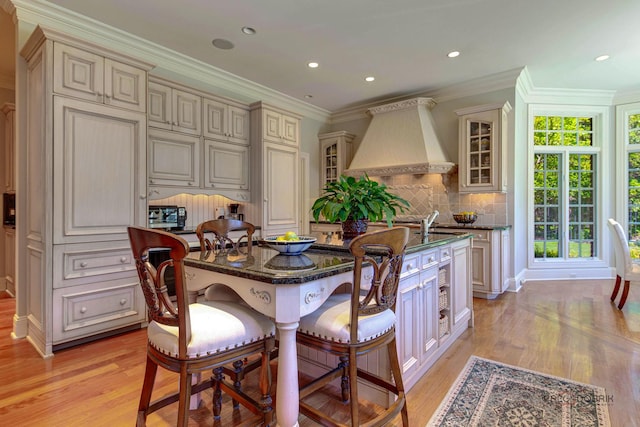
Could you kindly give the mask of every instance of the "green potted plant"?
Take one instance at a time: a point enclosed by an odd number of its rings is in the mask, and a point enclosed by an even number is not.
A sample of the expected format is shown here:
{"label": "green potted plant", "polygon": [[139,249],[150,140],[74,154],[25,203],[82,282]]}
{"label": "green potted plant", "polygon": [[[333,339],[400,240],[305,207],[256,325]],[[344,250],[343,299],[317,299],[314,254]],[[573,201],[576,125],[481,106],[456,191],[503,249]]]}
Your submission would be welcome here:
{"label": "green potted plant", "polygon": [[317,223],[322,215],[329,223],[341,222],[342,226],[344,239],[349,239],[365,232],[369,221],[380,221],[385,219],[390,228],[397,208],[400,212],[404,212],[405,207],[409,207],[409,202],[398,196],[388,192],[386,185],[382,184],[370,179],[365,173],[360,178],[340,176],[337,181],[326,184],[320,197],[316,199],[312,207],[312,214]]}

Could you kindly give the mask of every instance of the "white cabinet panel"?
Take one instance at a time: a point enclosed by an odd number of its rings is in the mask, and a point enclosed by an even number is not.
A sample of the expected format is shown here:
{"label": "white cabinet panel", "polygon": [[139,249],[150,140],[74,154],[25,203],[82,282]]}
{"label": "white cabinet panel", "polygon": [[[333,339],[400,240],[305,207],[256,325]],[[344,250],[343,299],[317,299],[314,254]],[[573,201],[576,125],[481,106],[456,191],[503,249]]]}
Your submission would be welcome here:
{"label": "white cabinet panel", "polygon": [[202,111],[202,102],[201,97],[193,93],[166,85],[155,82],[149,82],[148,92],[149,114],[148,112],[149,126],[194,135],[201,135],[202,131],[201,121]]}
{"label": "white cabinet panel", "polygon": [[129,241],[68,244],[66,245],[55,245],[53,257],[54,288],[81,285],[92,282],[128,277],[135,277],[137,273],[134,260],[131,251]]}
{"label": "white cabinet panel", "polygon": [[54,180],[54,192],[60,196],[54,199],[54,243],[63,243],[117,239],[126,239],[126,227],[132,224],[144,224],[146,220],[146,154],[145,149],[146,137],[145,116],[141,113],[137,113],[61,97],[54,97],[54,120],[57,124],[54,128]]}
{"label": "white cabinet panel", "polygon": [[146,307],[136,277],[128,280],[115,281],[92,284],[81,287],[69,287],[53,290],[53,345],[74,339],[90,336],[107,328],[112,329],[140,323],[146,320]]}
{"label": "white cabinet panel", "polygon": [[57,65],[54,74],[54,92],[100,103],[142,112],[146,111],[146,71],[130,65],[84,50],[58,43],[55,43],[54,52],[54,61]]}
{"label": "white cabinet panel", "polygon": [[224,142],[205,140],[205,175],[204,186],[209,188],[230,189],[242,189],[247,190],[249,187],[249,147],[232,144]]}
{"label": "white cabinet panel", "polygon": [[200,186],[200,165],[201,139],[193,136],[158,130],[150,130],[148,141],[148,172],[150,185],[184,186],[196,188]]}
{"label": "white cabinet panel", "polygon": [[231,105],[220,100],[209,98],[203,98],[204,122],[203,135],[208,138],[240,144],[249,145],[249,112],[247,108],[241,108],[237,106]]}
{"label": "white cabinet panel", "polygon": [[297,149],[271,144],[266,144],[264,157],[266,162],[265,172],[263,177],[265,185],[265,195],[264,226],[269,234],[277,234],[277,230],[296,230],[298,226],[298,153]]}

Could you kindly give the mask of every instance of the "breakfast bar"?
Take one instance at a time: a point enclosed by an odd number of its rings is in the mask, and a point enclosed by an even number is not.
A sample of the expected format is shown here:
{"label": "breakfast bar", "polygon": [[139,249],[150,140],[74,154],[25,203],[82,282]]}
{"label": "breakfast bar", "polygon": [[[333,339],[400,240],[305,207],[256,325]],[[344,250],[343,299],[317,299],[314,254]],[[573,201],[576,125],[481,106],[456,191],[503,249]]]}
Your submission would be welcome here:
{"label": "breakfast bar", "polygon": [[[332,235],[329,240],[320,235],[317,241],[310,249],[299,255],[281,255],[275,250],[262,245],[254,246],[251,253],[227,251],[191,252],[184,260],[190,291],[197,291],[215,283],[222,283],[231,288],[251,307],[275,320],[279,335],[279,348],[276,397],[276,419],[279,426],[298,426],[298,355],[296,347],[296,332],[300,318],[314,311],[342,284],[351,282],[353,275],[353,259],[348,251],[348,243]],[[433,340],[425,344],[432,350],[428,354],[437,358],[455,337],[472,324],[472,312],[469,269],[470,236],[465,233],[433,233],[427,236],[413,232],[407,250],[403,267],[399,300],[397,329],[400,336],[399,342],[401,362],[409,376],[422,375],[427,368],[426,359],[413,350],[418,348],[416,341],[431,333]],[[419,313],[412,313],[406,297],[414,291],[424,293],[426,288],[431,290],[426,299],[432,305],[419,305],[424,313],[420,316],[431,329],[418,328],[427,335],[402,338],[403,319],[414,319]],[[437,293],[446,292],[446,303],[441,308],[435,305]],[[442,326],[442,335],[435,327],[444,317],[449,324]],[[424,276],[424,281],[414,281],[423,271],[431,276]],[[439,286],[441,260],[443,276]],[[414,331],[418,324],[410,328]],[[323,369],[319,365],[313,369]],[[364,270],[363,275],[371,274]]]}

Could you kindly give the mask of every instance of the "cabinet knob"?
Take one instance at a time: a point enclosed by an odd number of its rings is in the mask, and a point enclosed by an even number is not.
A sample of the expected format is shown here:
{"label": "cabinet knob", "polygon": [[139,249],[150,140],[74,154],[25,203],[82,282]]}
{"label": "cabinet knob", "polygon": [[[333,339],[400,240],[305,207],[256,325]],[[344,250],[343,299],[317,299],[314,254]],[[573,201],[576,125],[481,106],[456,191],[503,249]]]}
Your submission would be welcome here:
{"label": "cabinet knob", "polygon": [[120,305],[123,306],[127,303],[127,300],[123,298],[123,299],[120,300]]}
{"label": "cabinet knob", "polygon": [[80,267],[85,268],[83,267],[87,267],[88,263],[87,265],[87,262],[81,262],[80,265]]}
{"label": "cabinet knob", "polygon": [[138,197],[143,200],[147,198],[147,196],[143,194],[142,194]]}
{"label": "cabinet knob", "polygon": [[156,182],[154,180],[150,179],[149,182],[150,184],[154,184]]}
{"label": "cabinet knob", "polygon": [[120,262],[122,263],[126,263],[128,260],[128,258],[124,256],[120,258]]}
{"label": "cabinet knob", "polygon": [[189,187],[190,186],[193,186],[193,182],[188,182]]}
{"label": "cabinet knob", "polygon": [[83,314],[87,312],[87,308],[83,306],[82,308],[81,306],[80,313],[82,313]]}
{"label": "cabinet knob", "polygon": [[430,257],[428,260],[429,263],[435,262],[435,258],[434,257]]}

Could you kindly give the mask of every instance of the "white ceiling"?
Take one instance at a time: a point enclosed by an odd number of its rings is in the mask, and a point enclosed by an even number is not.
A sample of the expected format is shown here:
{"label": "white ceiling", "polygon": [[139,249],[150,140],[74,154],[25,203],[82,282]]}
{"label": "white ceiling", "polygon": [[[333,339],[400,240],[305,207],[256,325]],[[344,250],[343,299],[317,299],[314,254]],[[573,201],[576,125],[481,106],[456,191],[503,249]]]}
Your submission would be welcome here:
{"label": "white ceiling", "polygon": [[[331,111],[370,101],[414,93],[430,91],[526,66],[534,87],[615,90],[623,92],[640,89],[640,0],[630,0],[268,0],[50,0],[56,4],[172,49],[239,76]],[[233,50],[221,50],[211,46],[213,38],[224,38],[236,44]],[[252,36],[241,33],[242,26],[252,26],[258,33]],[[310,59],[319,62],[321,67],[313,70],[305,66]],[[462,52],[458,58],[450,59],[445,55],[454,49]],[[595,62],[593,58],[603,54],[611,55],[609,61]],[[374,83],[364,83],[364,76],[376,76]]]}

